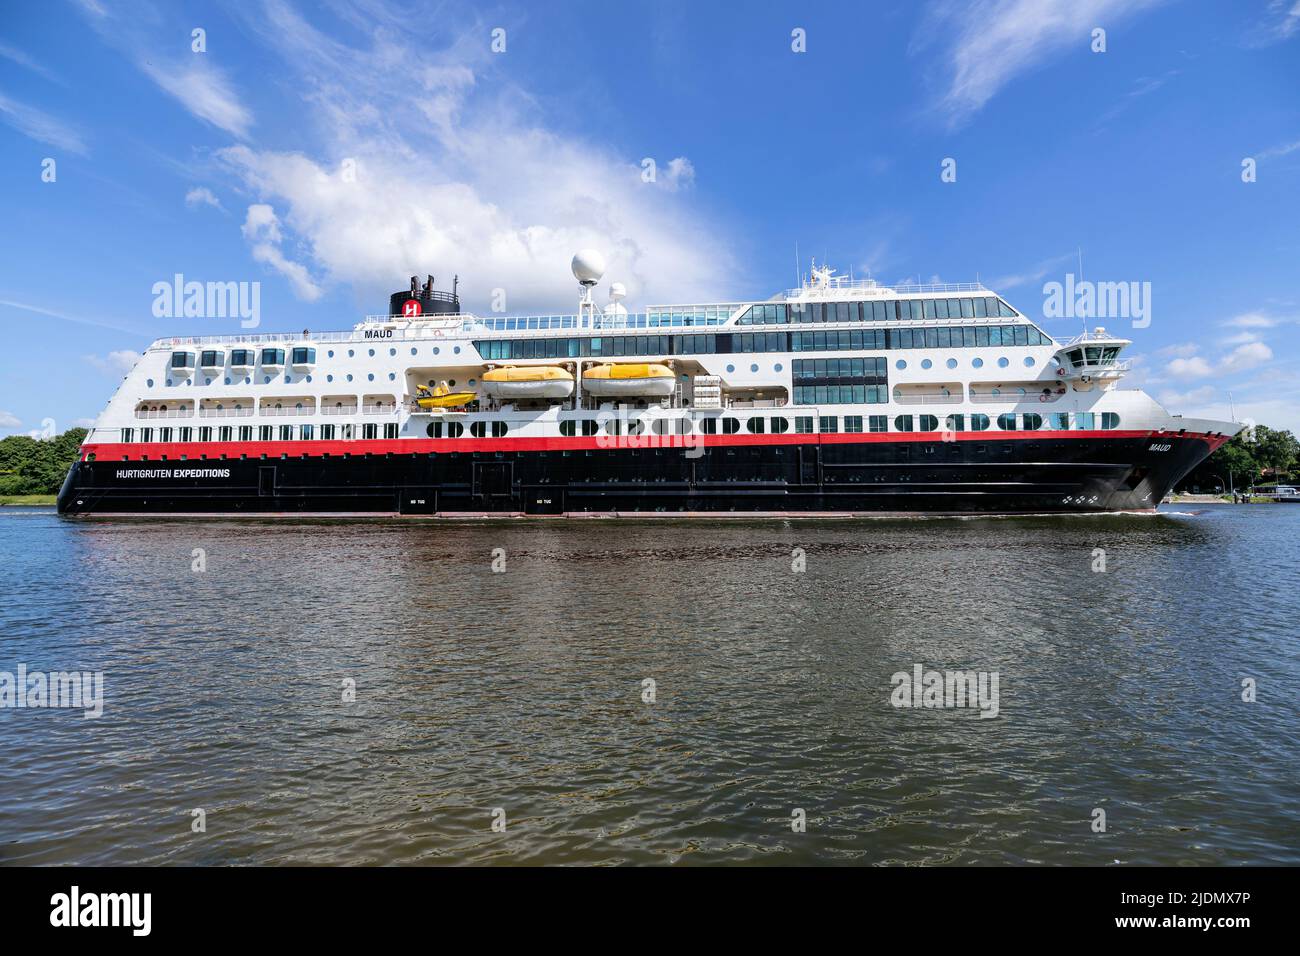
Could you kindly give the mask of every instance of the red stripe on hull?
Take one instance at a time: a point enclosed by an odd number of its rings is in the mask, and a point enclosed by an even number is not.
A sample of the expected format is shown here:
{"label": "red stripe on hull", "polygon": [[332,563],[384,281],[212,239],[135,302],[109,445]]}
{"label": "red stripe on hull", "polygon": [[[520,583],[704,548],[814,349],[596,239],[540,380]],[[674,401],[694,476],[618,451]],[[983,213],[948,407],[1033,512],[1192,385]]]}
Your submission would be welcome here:
{"label": "red stripe on hull", "polygon": [[[240,458],[322,456],[491,452],[506,451],[521,452],[792,445],[921,442],[937,442],[942,432],[866,433],[751,435],[716,435],[609,437],[450,438],[440,439],[414,438],[372,440],[149,443],[88,443],[81,447],[82,460],[93,454],[96,461],[181,460]],[[1208,442],[1211,453],[1229,439],[1221,434],[1162,432],[1152,430],[1015,431],[956,432],[953,437],[958,441],[1059,440],[1111,438],[1198,439]]]}

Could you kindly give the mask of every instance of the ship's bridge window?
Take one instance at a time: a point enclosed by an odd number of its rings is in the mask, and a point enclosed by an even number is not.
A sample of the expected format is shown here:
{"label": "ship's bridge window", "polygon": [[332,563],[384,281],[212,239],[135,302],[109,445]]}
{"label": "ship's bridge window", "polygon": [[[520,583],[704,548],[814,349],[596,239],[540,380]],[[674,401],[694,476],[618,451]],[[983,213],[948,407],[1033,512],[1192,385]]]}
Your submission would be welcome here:
{"label": "ship's bridge window", "polygon": [[230,360],[231,367],[251,367],[254,363],[254,354],[251,350],[243,349],[235,349],[231,351]]}
{"label": "ship's bridge window", "polygon": [[189,352],[180,351],[172,352],[171,359],[171,368],[176,369],[192,369],[194,366],[194,354]]}
{"label": "ship's bridge window", "polygon": [[283,349],[269,348],[265,348],[261,350],[261,362],[263,366],[283,366],[285,358],[285,353]]}
{"label": "ship's bridge window", "polygon": [[216,350],[205,350],[201,352],[200,361],[201,366],[206,369],[212,369],[222,367],[224,359],[224,352]]}

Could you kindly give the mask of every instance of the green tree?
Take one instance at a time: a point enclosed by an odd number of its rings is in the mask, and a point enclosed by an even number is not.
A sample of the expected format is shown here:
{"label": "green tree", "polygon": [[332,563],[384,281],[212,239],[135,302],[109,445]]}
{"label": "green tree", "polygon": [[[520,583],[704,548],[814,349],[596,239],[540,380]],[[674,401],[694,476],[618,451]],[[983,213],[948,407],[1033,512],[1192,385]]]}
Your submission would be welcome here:
{"label": "green tree", "polygon": [[14,435],[0,440],[0,494],[9,495],[56,494],[72,464],[87,433],[85,428],[75,428],[53,438],[42,440],[26,435]]}

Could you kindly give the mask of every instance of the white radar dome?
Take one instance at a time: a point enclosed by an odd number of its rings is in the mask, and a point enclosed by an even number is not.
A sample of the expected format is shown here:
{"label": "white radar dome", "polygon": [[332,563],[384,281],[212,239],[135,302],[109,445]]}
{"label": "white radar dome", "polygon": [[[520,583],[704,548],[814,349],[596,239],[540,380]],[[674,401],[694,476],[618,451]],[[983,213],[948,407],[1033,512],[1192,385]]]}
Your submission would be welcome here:
{"label": "white radar dome", "polygon": [[580,251],[574,256],[571,265],[572,272],[581,285],[595,285],[603,275],[606,267],[604,259],[599,251],[589,248]]}
{"label": "white radar dome", "polygon": [[610,299],[614,301],[619,301],[626,297],[627,293],[625,285],[620,282],[614,282],[610,285],[608,294]]}

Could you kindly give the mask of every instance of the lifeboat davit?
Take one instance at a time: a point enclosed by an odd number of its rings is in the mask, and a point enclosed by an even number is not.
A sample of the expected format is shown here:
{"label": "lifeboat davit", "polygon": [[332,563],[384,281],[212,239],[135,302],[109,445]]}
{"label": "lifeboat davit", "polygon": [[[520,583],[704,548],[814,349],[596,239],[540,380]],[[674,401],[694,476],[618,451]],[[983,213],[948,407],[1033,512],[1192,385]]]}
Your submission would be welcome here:
{"label": "lifeboat davit", "polygon": [[583,388],[589,395],[614,397],[635,396],[669,397],[675,389],[674,373],[668,366],[661,364],[637,363],[613,363],[594,366],[583,373]]}
{"label": "lifeboat davit", "polygon": [[418,385],[416,403],[419,408],[423,409],[446,408],[455,408],[464,406],[478,397],[476,392],[470,391],[453,392],[444,384],[440,383],[437,387],[431,390],[426,386]]}
{"label": "lifeboat davit", "polygon": [[484,374],[481,379],[480,389],[484,394],[500,398],[523,399],[561,399],[570,396],[574,389],[574,378],[571,372],[557,366],[538,366],[534,367],[505,367],[492,369]]}

